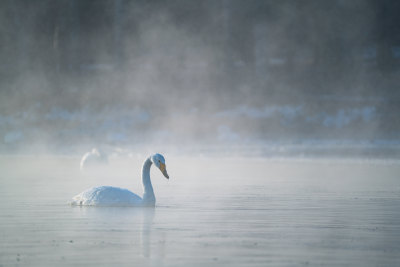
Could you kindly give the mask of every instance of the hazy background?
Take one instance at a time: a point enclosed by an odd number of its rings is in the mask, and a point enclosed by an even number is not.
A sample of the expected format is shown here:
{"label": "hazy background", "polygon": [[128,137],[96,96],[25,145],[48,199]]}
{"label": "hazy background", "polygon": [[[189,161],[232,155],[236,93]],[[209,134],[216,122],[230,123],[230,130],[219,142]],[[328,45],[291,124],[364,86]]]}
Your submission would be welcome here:
{"label": "hazy background", "polygon": [[332,154],[384,156],[400,156],[400,75],[400,2],[395,0],[271,1],[204,0],[198,1],[59,0],[25,1],[3,0],[0,6],[0,153],[81,153],[95,146],[111,150],[119,147],[130,151],[155,150],[194,153],[283,155]]}

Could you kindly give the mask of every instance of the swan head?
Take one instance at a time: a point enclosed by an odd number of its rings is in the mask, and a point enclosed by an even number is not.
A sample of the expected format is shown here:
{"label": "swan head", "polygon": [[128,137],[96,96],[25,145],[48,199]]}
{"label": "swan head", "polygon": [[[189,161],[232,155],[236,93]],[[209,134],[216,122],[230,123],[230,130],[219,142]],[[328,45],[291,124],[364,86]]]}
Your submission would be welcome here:
{"label": "swan head", "polygon": [[168,179],[169,179],[169,176],[166,169],[165,161],[164,157],[160,154],[157,153],[157,154],[152,155],[150,158],[153,164],[158,167],[164,176]]}
{"label": "swan head", "polygon": [[100,156],[100,153],[98,149],[97,148],[93,148],[91,152],[92,155]]}

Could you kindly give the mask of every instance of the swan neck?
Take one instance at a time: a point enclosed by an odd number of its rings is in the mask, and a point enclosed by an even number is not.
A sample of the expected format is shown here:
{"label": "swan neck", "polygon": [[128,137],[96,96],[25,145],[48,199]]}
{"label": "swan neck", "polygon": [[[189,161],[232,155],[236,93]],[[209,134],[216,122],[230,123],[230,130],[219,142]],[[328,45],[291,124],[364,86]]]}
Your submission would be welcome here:
{"label": "swan neck", "polygon": [[152,164],[152,160],[151,162],[150,158],[147,158],[143,164],[142,171],[142,181],[144,189],[143,201],[146,202],[156,203],[155,202],[155,198],[153,189],[152,184],[150,178],[150,168]]}

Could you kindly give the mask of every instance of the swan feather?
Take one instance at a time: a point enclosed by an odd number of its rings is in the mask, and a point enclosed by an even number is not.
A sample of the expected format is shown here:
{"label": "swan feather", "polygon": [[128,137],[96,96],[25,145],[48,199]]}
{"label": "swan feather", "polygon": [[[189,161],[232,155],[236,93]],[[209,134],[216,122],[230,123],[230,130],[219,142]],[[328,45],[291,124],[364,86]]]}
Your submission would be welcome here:
{"label": "swan feather", "polygon": [[128,190],[123,188],[107,186],[101,186],[97,187],[94,187],[82,192],[74,197],[70,205],[105,206],[136,206],[142,202],[142,198]]}

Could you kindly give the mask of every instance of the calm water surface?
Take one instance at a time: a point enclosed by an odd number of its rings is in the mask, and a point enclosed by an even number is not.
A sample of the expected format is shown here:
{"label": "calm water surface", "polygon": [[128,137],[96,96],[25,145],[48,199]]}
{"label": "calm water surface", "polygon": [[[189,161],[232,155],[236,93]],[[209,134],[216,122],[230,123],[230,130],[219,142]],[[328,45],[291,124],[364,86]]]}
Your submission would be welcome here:
{"label": "calm water surface", "polygon": [[0,266],[226,266],[400,266],[400,163],[380,161],[286,160],[250,159],[197,159],[167,158],[167,168],[171,178],[168,182],[158,170],[152,169],[152,179],[157,199],[157,208],[73,207],[67,204],[71,197],[94,185],[110,185],[124,187],[141,194],[140,173],[142,159],[116,160],[98,170],[79,172],[79,158],[67,157],[4,157],[0,157]]}

